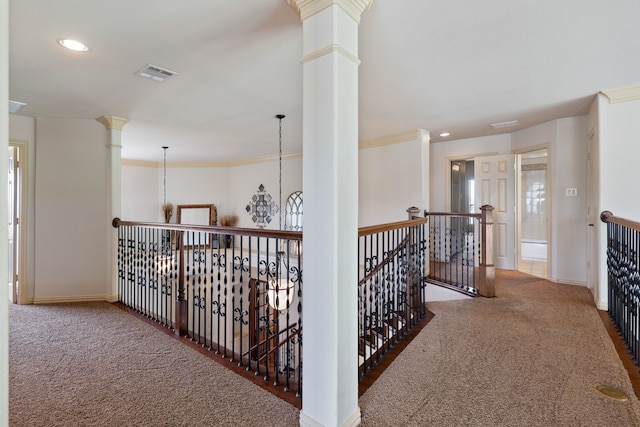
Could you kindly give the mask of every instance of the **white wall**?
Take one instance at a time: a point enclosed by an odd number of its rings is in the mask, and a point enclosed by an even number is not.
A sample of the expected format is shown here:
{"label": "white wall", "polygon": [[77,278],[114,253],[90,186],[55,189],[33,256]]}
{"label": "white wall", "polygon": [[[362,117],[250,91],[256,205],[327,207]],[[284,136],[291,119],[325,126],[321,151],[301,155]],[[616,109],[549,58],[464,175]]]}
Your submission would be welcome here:
{"label": "white wall", "polygon": [[[252,196],[257,192],[260,184],[264,185],[265,189],[274,199],[275,203],[279,205],[279,168],[277,159],[273,161],[250,164],[228,168],[229,182],[227,204],[222,206],[221,211],[223,215],[230,214],[237,215],[239,219],[238,226],[250,228],[256,227],[245,207],[251,202]],[[282,205],[286,204],[287,197],[294,191],[302,191],[302,156],[282,160]],[[265,228],[278,230],[280,211]],[[284,218],[281,223],[284,227]]]}
{"label": "white wall", "polygon": [[358,223],[360,227],[398,221],[403,221],[407,219],[407,208],[414,206],[420,208],[421,212],[428,208],[429,194],[428,172],[425,177],[424,170],[428,171],[429,159],[429,146],[428,133],[425,137],[419,131],[414,140],[377,147],[359,149],[358,155],[358,204]]}
{"label": "white wall", "polygon": [[[586,133],[588,122],[586,115],[550,121],[512,134],[512,147],[514,151],[520,151],[546,144],[549,148],[548,153],[549,157],[550,217],[551,224],[550,279],[557,282],[586,285],[586,255],[587,219],[586,215],[587,185]],[[578,188],[578,197],[566,197],[565,188]]]}
{"label": "white wall", "polygon": [[[121,168],[121,216],[123,220],[150,222],[163,222],[163,216],[161,211],[162,199],[162,170],[159,171],[157,167],[139,166],[131,166],[123,164]],[[160,174],[160,187],[159,189],[158,174]]]}
{"label": "white wall", "polygon": [[[453,159],[463,159],[486,154],[502,154],[534,148],[544,144],[549,146],[551,193],[551,266],[550,279],[558,282],[574,284],[586,285],[586,198],[587,183],[586,136],[588,121],[586,116],[555,120],[517,132],[485,137],[436,143],[431,145],[431,211],[448,211],[449,173],[448,169],[449,161]],[[578,197],[565,197],[566,187],[578,188]]]}
{"label": "white wall", "polygon": [[[359,180],[360,226],[405,220],[407,216],[406,209],[412,205],[424,209],[428,207],[429,189],[428,177],[423,177],[429,163],[429,149],[428,134],[418,134],[415,140],[359,150]],[[237,215],[239,220],[238,226],[252,228],[256,226],[245,209],[261,183],[279,205],[279,170],[277,157],[273,160],[256,162],[238,166],[218,167],[172,167],[169,160],[167,170],[167,201],[176,204],[212,203],[216,205],[219,217],[225,215]],[[155,167],[123,165],[122,170],[122,204],[123,220],[162,221],[160,206],[162,202],[162,166]],[[287,198],[293,191],[302,191],[302,156],[284,157],[282,164],[282,204],[286,203]],[[266,229],[278,229],[278,216],[276,215]]]}
{"label": "white wall", "polygon": [[[637,140],[640,133],[640,100],[610,104],[606,98],[600,95],[597,101],[599,137],[598,161],[599,175],[599,196],[598,207],[599,211],[608,210],[617,216],[640,222],[640,199],[638,195],[638,184],[640,180],[640,169],[637,162],[640,157],[640,145]],[[605,251],[606,245],[606,227],[599,225],[599,248],[598,297],[600,301],[607,301],[606,291],[607,287],[607,275]]]}
{"label": "white wall", "polygon": [[[218,218],[225,215],[235,215],[239,218],[237,226],[251,228],[257,227],[245,209],[261,183],[279,206],[279,164],[276,158],[271,160],[243,165],[222,167],[172,167],[169,161],[167,165],[167,202],[174,204],[174,215],[171,222],[175,222],[177,204],[215,204],[218,212]],[[160,209],[163,197],[163,170],[161,164],[158,168],[143,166],[123,166],[122,181],[122,205],[123,219],[129,220],[162,222],[163,218]],[[285,204],[288,196],[294,191],[302,191],[302,159],[299,155],[282,160],[282,203]],[[267,229],[279,229],[279,212],[273,218]]]}
{"label": "white wall", "polygon": [[469,159],[479,155],[504,154],[511,152],[511,139],[510,134],[502,134],[486,137],[472,138],[460,140],[455,140],[431,144],[430,167],[430,179],[431,185],[430,210],[433,212],[442,212],[449,211],[450,207],[447,201],[451,199],[448,193],[450,189],[449,166],[450,160]]}
{"label": "white wall", "polygon": [[111,222],[107,212],[107,175],[108,153],[106,145],[108,137],[105,127],[96,121],[79,119],[71,120],[40,118],[36,120],[37,149],[36,154],[35,224],[36,229],[35,268],[35,302],[84,297],[105,298],[109,284],[105,283],[107,251],[111,244],[106,240],[105,225]]}

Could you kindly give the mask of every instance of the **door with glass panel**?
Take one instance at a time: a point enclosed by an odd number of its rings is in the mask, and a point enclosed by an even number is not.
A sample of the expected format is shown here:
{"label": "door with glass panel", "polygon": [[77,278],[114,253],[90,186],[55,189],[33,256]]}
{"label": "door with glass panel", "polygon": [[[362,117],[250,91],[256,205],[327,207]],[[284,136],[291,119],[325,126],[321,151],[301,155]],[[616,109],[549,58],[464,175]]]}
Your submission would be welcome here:
{"label": "door with glass panel", "polygon": [[533,275],[543,278],[548,278],[549,224],[549,204],[548,161],[547,148],[518,154],[517,162],[518,168],[518,248],[518,270]]}

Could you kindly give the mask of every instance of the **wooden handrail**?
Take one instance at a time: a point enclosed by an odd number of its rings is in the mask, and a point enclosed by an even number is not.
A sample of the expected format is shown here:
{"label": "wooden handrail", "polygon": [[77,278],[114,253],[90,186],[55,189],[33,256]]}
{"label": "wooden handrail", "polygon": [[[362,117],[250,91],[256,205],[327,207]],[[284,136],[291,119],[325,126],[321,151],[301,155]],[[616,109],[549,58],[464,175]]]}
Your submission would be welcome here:
{"label": "wooden handrail", "polygon": [[464,213],[442,212],[429,212],[425,211],[424,216],[425,214],[425,217],[430,215],[439,216],[463,217],[476,218],[481,218],[482,214],[483,213]]}
{"label": "wooden handrail", "polygon": [[302,232],[296,231],[273,230],[235,227],[221,226],[192,225],[188,224],[161,223],[153,222],[124,221],[119,218],[114,218],[111,225],[115,228],[122,226],[138,226],[159,229],[181,231],[207,232],[231,235],[236,235],[265,237],[298,241],[302,241]]}
{"label": "wooden handrail", "polygon": [[613,223],[624,226],[633,230],[640,231],[640,223],[627,219],[615,216],[612,212],[608,211],[603,211],[600,216],[601,221],[605,223]]}
{"label": "wooden handrail", "polygon": [[368,235],[375,234],[398,229],[402,228],[406,228],[427,223],[429,221],[425,218],[418,218],[415,219],[384,224],[364,227],[360,227],[358,230],[358,236],[360,237]]}

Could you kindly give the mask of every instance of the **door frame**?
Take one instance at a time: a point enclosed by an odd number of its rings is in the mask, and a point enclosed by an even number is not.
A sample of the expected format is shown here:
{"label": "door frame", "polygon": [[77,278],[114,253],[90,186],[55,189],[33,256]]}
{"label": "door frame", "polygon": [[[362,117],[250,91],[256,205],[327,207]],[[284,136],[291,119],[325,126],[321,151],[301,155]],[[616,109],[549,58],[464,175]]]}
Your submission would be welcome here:
{"label": "door frame", "polygon": [[548,211],[547,216],[546,236],[547,240],[547,264],[546,279],[550,280],[552,268],[552,249],[551,231],[552,217],[552,185],[551,172],[552,164],[551,160],[550,143],[546,143],[514,150],[512,151],[516,156],[516,180],[515,187],[516,191],[515,197],[516,207],[515,211],[516,217],[516,225],[515,229],[516,243],[516,262],[515,266],[517,271],[519,269],[520,257],[520,242],[522,233],[521,228],[521,190],[521,155],[535,151],[546,150],[547,156],[547,169],[545,182],[547,198],[547,207]]}
{"label": "door frame", "polygon": [[17,298],[13,303],[22,304],[26,304],[30,303],[28,296],[27,284],[29,283],[27,275],[28,267],[27,263],[28,245],[28,231],[29,227],[28,218],[28,203],[29,191],[28,172],[29,168],[28,159],[28,142],[19,140],[10,139],[8,147],[16,147],[19,152],[19,164],[17,171],[19,178],[20,192],[20,196],[18,201],[20,214],[19,218],[18,251],[17,255],[18,259],[18,277],[19,289],[17,293]]}

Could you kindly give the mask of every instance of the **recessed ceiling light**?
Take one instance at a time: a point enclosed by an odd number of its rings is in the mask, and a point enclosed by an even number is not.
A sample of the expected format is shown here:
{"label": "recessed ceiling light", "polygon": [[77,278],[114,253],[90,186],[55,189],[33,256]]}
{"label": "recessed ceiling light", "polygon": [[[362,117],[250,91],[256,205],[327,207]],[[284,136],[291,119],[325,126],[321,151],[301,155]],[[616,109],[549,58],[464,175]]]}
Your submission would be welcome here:
{"label": "recessed ceiling light", "polygon": [[442,137],[446,137],[450,136],[450,133],[448,132],[444,132],[440,133],[441,138]]}
{"label": "recessed ceiling light", "polygon": [[495,129],[499,129],[516,126],[518,125],[518,120],[511,120],[513,121],[508,121],[496,123],[491,124],[490,126]]}
{"label": "recessed ceiling light", "polygon": [[88,47],[84,44],[76,40],[70,39],[59,39],[58,42],[60,45],[66,48],[74,51],[83,52],[88,50]]}

